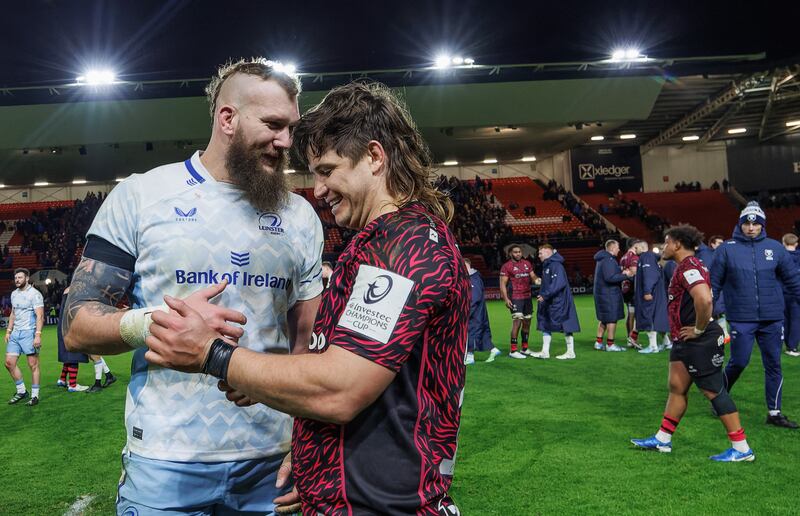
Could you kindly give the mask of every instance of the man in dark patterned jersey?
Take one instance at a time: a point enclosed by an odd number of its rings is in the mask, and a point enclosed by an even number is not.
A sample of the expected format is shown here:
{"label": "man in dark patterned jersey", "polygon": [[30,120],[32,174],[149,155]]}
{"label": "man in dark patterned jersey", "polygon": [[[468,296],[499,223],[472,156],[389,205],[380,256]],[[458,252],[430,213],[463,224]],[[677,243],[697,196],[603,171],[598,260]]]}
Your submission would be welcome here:
{"label": "man in dark patterned jersey", "polygon": [[620,265],[623,270],[629,271],[632,276],[630,280],[623,281],[621,286],[623,295],[623,300],[627,310],[626,329],[628,333],[627,342],[629,348],[632,347],[640,350],[643,348],[638,343],[638,332],[636,327],[634,297],[635,299],[635,284],[634,277],[638,269],[639,255],[646,250],[644,246],[645,242],[641,240],[631,240],[629,249],[620,260]]}
{"label": "man in dark patterned jersey", "polygon": [[[217,376],[229,399],[242,406],[260,402],[295,416],[292,450],[294,480],[304,514],[399,514],[451,515],[460,514],[447,492],[452,482],[464,384],[470,288],[466,267],[447,224],[453,209],[449,200],[431,186],[431,161],[426,147],[405,109],[383,85],[354,83],[333,89],[320,104],[304,115],[293,136],[299,156],[315,175],[315,196],[329,204],[338,225],[358,230],[338,260],[315,321],[309,354],[289,356],[266,355],[231,346],[207,328],[201,317],[179,300],[164,298],[179,315],[154,315],[147,359],[159,365]],[[292,493],[275,501],[286,505],[297,501]]]}
{"label": "man in dark patterned jersey", "polygon": [[670,326],[670,335],[674,343],[670,353],[669,376],[669,394],[665,411],[660,428],[656,434],[647,438],[630,440],[638,448],[669,453],[672,449],[672,436],[687,408],[689,389],[694,382],[711,403],[727,431],[732,447],[710,459],[720,462],[753,461],[755,457],[746,440],[737,409],[726,388],[722,368],[724,357],[724,338],[722,330],[716,322],[711,319],[712,307],[711,285],[708,271],[703,264],[695,255],[695,249],[702,240],[702,234],[692,226],[685,225],[671,228],[665,232],[664,259],[674,259],[678,264],[670,283],[668,311]]}
{"label": "man in dark patterned jersey", "polygon": [[[512,322],[509,357],[519,359],[523,359],[534,353],[528,349],[528,341],[533,310],[531,294],[531,282],[537,280],[531,263],[522,257],[522,248],[518,245],[513,245],[509,250],[509,260],[501,267],[499,284],[501,296],[507,307],[511,312]],[[521,352],[518,348],[518,337],[521,329]],[[510,295],[508,287],[510,283],[511,289]]]}

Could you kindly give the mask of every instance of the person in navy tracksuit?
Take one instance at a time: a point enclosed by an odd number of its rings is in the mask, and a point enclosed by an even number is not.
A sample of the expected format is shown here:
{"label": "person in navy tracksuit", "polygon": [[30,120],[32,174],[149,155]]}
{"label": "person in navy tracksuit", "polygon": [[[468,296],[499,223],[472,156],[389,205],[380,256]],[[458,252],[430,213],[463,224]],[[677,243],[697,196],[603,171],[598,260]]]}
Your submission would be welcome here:
{"label": "person in navy tracksuit", "polygon": [[[795,357],[800,356],[800,351],[798,351],[798,345],[800,342],[800,300],[793,296],[784,288],[785,305],[784,322],[784,341],[786,345],[786,349],[785,353],[789,356]],[[800,250],[797,249],[798,245],[798,238],[796,234],[788,233],[782,237],[782,243],[794,261],[796,269],[800,270]]]}
{"label": "person in navy tracksuit", "polygon": [[728,240],[716,250],[711,272],[712,290],[715,296],[721,291],[725,297],[727,314],[731,329],[731,355],[725,371],[728,390],[732,387],[748,364],[755,339],[758,343],[765,372],[765,391],[768,413],[766,423],[781,427],[797,429],[798,424],[788,419],[781,411],[781,397],[783,385],[783,377],[781,369],[781,337],[784,313],[783,286],[791,296],[800,297],[800,278],[793,260],[780,243],[766,236],[766,215],[756,201],[751,201],[740,214],[739,222],[734,230],[732,239]]}
{"label": "person in navy tracksuit", "polygon": [[500,354],[500,350],[495,347],[492,342],[488,313],[485,301],[484,284],[481,276],[479,272],[471,267],[471,262],[468,258],[464,258],[465,265],[467,265],[471,287],[471,296],[470,313],[468,327],[468,350],[466,360],[466,364],[474,364],[474,351],[491,351],[490,356],[488,361],[492,361]]}
{"label": "person in navy tracksuit", "polygon": [[[626,349],[616,345],[614,340],[617,322],[624,317],[623,298],[621,287],[621,282],[631,278],[622,272],[618,263],[615,258],[620,249],[619,244],[616,240],[608,240],[605,244],[605,248],[594,255],[596,266],[594,275],[593,294],[598,327],[595,346],[597,350],[622,351]],[[606,347],[603,346],[603,334],[606,334]]]}
{"label": "person in navy tracksuit", "polygon": [[634,280],[634,299],[636,328],[638,332],[645,332],[648,337],[649,346],[639,351],[641,353],[658,353],[657,332],[669,332],[669,323],[667,311],[667,295],[665,291],[663,274],[658,262],[658,258],[655,253],[649,250],[647,242],[641,242],[638,264]]}
{"label": "person in navy tracksuit", "polygon": [[[670,283],[674,275],[674,273],[677,267],[677,263],[672,259],[664,259],[662,253],[662,259],[661,264],[664,281],[664,287],[667,298],[670,296],[668,292]],[[663,349],[672,350],[672,341],[669,332],[665,332],[663,336],[661,348]]]}
{"label": "person in navy tracksuit", "polygon": [[[701,243],[696,250],[696,255],[703,263],[710,273],[712,267],[716,249],[725,241],[721,236],[715,235],[708,240],[708,245]],[[723,330],[724,336],[724,343],[729,344],[730,340],[725,313],[724,296],[721,292],[719,293],[714,293],[714,302],[712,316],[714,320],[718,323]]]}
{"label": "person in navy tracksuit", "polygon": [[549,351],[552,332],[564,333],[567,347],[566,353],[556,356],[561,360],[567,360],[575,358],[573,333],[581,332],[576,309],[564,266],[564,258],[549,244],[544,244],[539,247],[538,255],[542,263],[541,285],[538,297],[537,320],[537,330],[543,332],[543,346],[541,351],[533,353],[532,357],[545,359],[549,358]]}

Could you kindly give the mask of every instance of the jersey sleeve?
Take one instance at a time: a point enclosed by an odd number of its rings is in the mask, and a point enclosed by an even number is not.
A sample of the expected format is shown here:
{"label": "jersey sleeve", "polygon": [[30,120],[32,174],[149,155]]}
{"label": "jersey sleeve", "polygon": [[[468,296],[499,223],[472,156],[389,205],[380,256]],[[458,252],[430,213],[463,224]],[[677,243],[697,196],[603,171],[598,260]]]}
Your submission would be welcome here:
{"label": "jersey sleeve", "polygon": [[119,184],[110,192],[98,211],[88,231],[87,236],[96,236],[108,242],[131,256],[138,256],[137,247],[138,240],[137,236],[138,218],[140,201],[135,176],[131,176]]}
{"label": "jersey sleeve", "polygon": [[312,299],[318,296],[323,290],[321,265],[324,240],[322,226],[319,218],[314,211],[310,204],[306,203],[306,217],[311,223],[314,226],[307,236],[307,245],[304,252],[301,266],[300,283],[298,291],[298,300],[302,301]]}
{"label": "jersey sleeve", "polygon": [[40,308],[44,306],[43,297],[41,293],[38,289],[34,289],[32,302],[33,308]]}
{"label": "jersey sleeve", "polygon": [[505,262],[502,266],[500,270],[500,275],[503,276],[510,277],[509,264],[509,262]]}
{"label": "jersey sleeve", "polygon": [[357,270],[346,271],[356,275],[350,296],[330,338],[330,344],[336,345],[396,372],[408,359],[417,344],[421,342],[430,320],[447,301],[454,283],[454,274],[451,256],[443,250],[438,241],[432,240],[429,226],[418,225],[401,231],[389,231],[384,238],[368,240],[361,250]]}
{"label": "jersey sleeve", "polygon": [[687,291],[700,284],[707,284],[709,283],[702,273],[699,267],[692,265],[680,271],[678,276],[682,286]]}

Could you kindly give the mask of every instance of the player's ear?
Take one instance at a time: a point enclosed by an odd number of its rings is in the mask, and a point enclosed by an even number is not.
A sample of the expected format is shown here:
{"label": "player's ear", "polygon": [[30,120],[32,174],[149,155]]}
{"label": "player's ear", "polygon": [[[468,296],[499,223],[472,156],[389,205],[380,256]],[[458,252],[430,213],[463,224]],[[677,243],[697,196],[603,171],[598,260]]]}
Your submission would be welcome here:
{"label": "player's ear", "polygon": [[236,110],[233,106],[227,105],[222,105],[217,112],[217,123],[224,134],[232,137],[234,134],[236,129],[235,120]]}
{"label": "player's ear", "polygon": [[368,144],[367,151],[367,155],[369,159],[369,164],[373,175],[380,173],[386,163],[386,159],[387,159],[385,150],[379,141],[371,140]]}

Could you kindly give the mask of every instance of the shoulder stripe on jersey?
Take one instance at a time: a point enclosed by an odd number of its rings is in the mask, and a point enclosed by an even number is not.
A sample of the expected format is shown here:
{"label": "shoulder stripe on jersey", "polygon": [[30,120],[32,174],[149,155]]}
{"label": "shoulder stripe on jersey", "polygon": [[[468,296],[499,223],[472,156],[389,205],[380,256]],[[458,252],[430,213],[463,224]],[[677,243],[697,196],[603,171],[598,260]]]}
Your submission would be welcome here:
{"label": "shoulder stripe on jersey", "polygon": [[205,178],[197,172],[197,171],[194,167],[191,162],[191,157],[184,162],[187,169],[190,174],[197,182],[201,184],[205,182]]}

